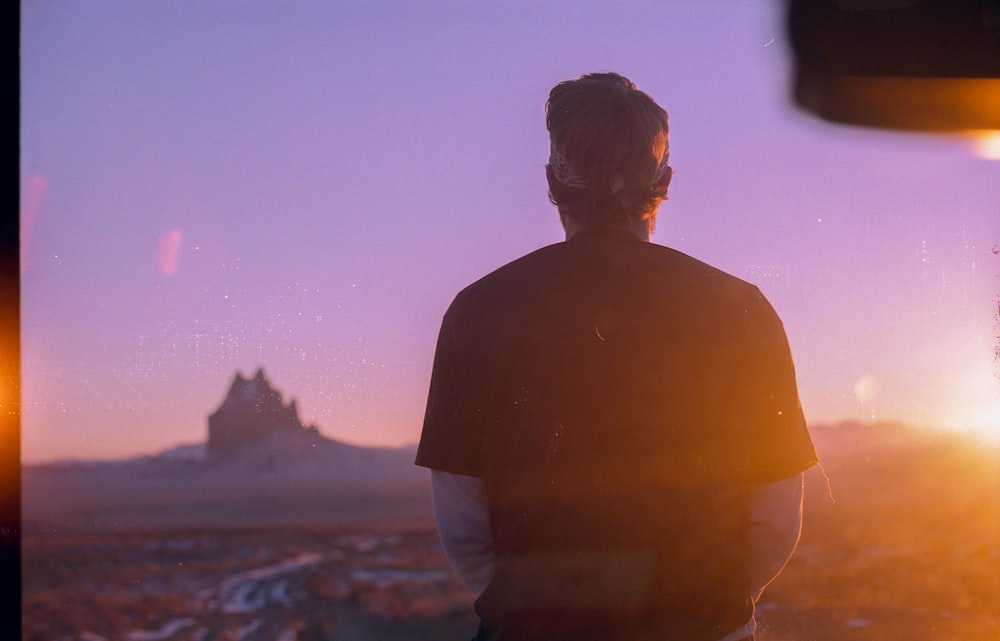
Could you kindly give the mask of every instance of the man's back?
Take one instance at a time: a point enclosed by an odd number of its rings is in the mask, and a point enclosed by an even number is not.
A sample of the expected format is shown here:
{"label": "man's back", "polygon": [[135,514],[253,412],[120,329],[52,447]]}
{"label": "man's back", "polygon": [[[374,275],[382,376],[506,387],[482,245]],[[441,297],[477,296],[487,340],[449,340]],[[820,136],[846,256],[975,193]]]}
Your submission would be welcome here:
{"label": "man's back", "polygon": [[780,322],[755,287],[678,252],[639,240],[623,230],[595,228],[562,243],[538,250],[491,273],[459,294],[444,319],[418,464],[485,479],[495,546],[495,574],[476,606],[483,619],[500,625],[511,638],[551,638],[564,631],[599,628],[627,619],[657,635],[673,629],[696,638],[714,639],[744,623],[752,614],[744,562],[748,488],[799,472],[812,451],[795,391],[794,375]]}
{"label": "man's back", "polygon": [[444,317],[438,343],[417,463],[432,469],[435,514],[446,555],[477,597],[476,610],[483,621],[475,641],[745,641],[754,635],[753,603],[793,551],[801,519],[801,473],[816,459],[797,397],[792,363],[781,322],[756,288],[679,252],[648,242],[672,179],[667,112],[629,80],[615,73],[596,73],[555,85],[545,105],[550,151],[545,177],[568,239],[506,264],[460,292]]}

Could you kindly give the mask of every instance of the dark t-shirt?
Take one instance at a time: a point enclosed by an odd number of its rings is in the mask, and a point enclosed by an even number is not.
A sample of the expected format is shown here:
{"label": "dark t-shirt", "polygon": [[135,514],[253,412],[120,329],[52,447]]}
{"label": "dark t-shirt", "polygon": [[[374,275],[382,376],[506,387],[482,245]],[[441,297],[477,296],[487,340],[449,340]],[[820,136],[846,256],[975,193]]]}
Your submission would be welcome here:
{"label": "dark t-shirt", "polygon": [[439,336],[417,465],[485,479],[496,555],[494,580],[476,603],[477,613],[505,639],[581,639],[627,628],[634,639],[716,639],[746,622],[753,612],[744,568],[748,489],[800,473],[817,460],[799,404],[791,358],[781,322],[757,288],[675,250],[639,240],[623,230],[591,229],[566,242],[545,247],[503,266],[460,292],[446,313]]}

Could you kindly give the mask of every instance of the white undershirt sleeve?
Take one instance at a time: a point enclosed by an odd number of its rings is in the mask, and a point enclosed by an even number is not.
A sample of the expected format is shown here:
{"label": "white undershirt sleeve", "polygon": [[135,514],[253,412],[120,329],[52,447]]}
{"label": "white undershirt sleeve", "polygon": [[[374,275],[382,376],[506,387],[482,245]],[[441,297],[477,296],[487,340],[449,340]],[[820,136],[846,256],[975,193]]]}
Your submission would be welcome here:
{"label": "white undershirt sleeve", "polygon": [[746,567],[751,580],[751,594],[755,602],[759,599],[767,585],[775,579],[792,555],[798,542],[801,530],[804,481],[804,474],[798,474],[782,480],[756,487],[750,493],[750,521]]}
{"label": "white undershirt sleeve", "polygon": [[450,473],[431,469],[432,496],[435,518],[445,555],[457,574],[477,597],[484,591],[493,576],[493,541],[485,483],[481,478]]}

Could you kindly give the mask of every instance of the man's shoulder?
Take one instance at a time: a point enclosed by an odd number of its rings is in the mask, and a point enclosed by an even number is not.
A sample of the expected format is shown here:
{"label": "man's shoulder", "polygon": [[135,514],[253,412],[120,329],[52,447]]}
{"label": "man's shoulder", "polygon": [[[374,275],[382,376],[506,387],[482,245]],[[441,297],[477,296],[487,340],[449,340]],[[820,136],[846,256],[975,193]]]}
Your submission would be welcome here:
{"label": "man's shoulder", "polygon": [[694,277],[698,277],[722,282],[726,282],[738,287],[756,288],[754,285],[718,267],[671,247],[650,242],[648,244],[652,251],[658,253],[664,262],[669,262],[676,269]]}
{"label": "man's shoulder", "polygon": [[714,300],[725,305],[735,305],[740,304],[746,306],[767,302],[757,286],[722,269],[672,247],[651,242],[646,244],[653,279],[661,279],[663,286],[675,292],[679,288],[687,290],[700,299],[706,301]]}
{"label": "man's shoulder", "polygon": [[556,289],[565,291],[570,281],[581,278],[593,278],[589,285],[598,281],[639,280],[645,285],[640,290],[651,296],[685,291],[703,301],[716,301],[723,304],[752,305],[757,301],[766,302],[756,286],[730,273],[672,247],[636,239],[628,243],[595,243],[559,242],[541,247],[502,265],[463,288],[454,299],[451,307],[474,309],[484,313],[490,306],[507,304]]}
{"label": "man's shoulder", "polygon": [[506,291],[523,291],[541,278],[547,273],[555,269],[563,262],[561,257],[568,251],[568,242],[559,242],[541,247],[508,262],[487,273],[465,287],[456,296],[456,303],[469,299],[492,298]]}

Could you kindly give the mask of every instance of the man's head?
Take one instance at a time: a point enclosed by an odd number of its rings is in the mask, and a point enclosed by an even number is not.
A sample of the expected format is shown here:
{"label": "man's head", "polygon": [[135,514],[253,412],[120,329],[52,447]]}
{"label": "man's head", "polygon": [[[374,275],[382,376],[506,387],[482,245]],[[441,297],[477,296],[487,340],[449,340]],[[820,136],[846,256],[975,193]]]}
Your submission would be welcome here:
{"label": "man's head", "polygon": [[660,202],[665,199],[672,172],[669,166],[668,127],[667,113],[628,79],[614,73],[596,73],[560,83],[551,90],[546,106],[546,124],[550,134],[551,154],[546,170],[551,201],[557,206],[564,225],[584,226],[609,225],[632,228],[645,225],[651,232]]}

